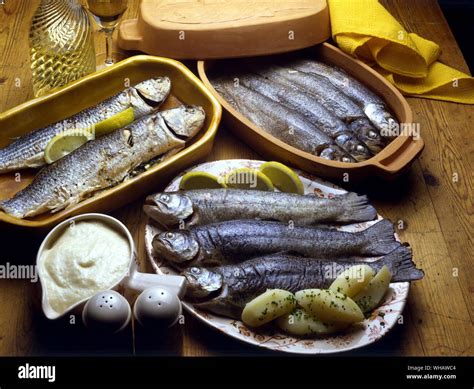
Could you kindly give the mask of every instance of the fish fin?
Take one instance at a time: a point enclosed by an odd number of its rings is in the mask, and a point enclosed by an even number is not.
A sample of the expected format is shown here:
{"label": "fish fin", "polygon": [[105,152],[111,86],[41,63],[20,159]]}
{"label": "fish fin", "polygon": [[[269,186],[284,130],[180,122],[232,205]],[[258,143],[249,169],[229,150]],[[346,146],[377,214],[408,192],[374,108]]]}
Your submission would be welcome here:
{"label": "fish fin", "polygon": [[168,151],[161,156],[161,161],[163,161],[166,159],[167,159],[176,154],[184,148],[184,145],[182,145]]}
{"label": "fish fin", "polygon": [[359,195],[353,192],[344,195],[344,202],[347,206],[344,213],[339,217],[337,221],[341,222],[345,222],[349,221],[354,222],[361,222],[365,221],[374,220],[377,216],[377,211],[372,205],[368,203],[368,198],[364,195]]}
{"label": "fish fin", "polygon": [[411,248],[408,246],[402,245],[385,256],[381,259],[382,263],[388,267],[393,276],[393,281],[398,282],[413,281],[422,279],[424,276],[424,271],[420,269],[416,268],[416,264],[413,261]]}
{"label": "fish fin", "polygon": [[32,156],[27,159],[19,159],[17,158],[13,160],[9,158],[8,153],[5,153],[3,148],[0,152],[0,174],[16,172],[23,169],[32,168],[39,168],[47,164],[44,158],[44,152],[38,153]]}
{"label": "fish fin", "polygon": [[78,201],[73,201],[72,203],[69,199],[67,202],[63,203],[59,203],[56,205],[52,207],[49,207],[46,209],[52,213],[56,213],[64,209],[67,209],[78,203]]}
{"label": "fish fin", "polygon": [[10,199],[6,199],[1,201],[0,202],[0,210],[9,215],[19,218],[23,218],[23,216],[22,214],[18,212],[11,206]]}
{"label": "fish fin", "polygon": [[204,310],[219,315],[231,318],[238,320],[241,320],[242,309],[243,308],[230,303],[228,300],[217,297],[213,299],[205,302],[192,304],[195,308]]}
{"label": "fish fin", "polygon": [[103,188],[99,185],[95,185],[86,191],[78,195],[71,197],[70,193],[66,190],[59,186],[59,199],[63,199],[62,201],[58,201],[56,204],[52,204],[48,206],[47,210],[48,210],[52,213],[58,212],[62,210],[69,209],[85,199],[90,196],[97,191]]}
{"label": "fish fin", "polygon": [[367,243],[363,249],[363,254],[372,256],[375,255],[385,255],[391,252],[400,246],[402,244],[395,240],[394,232],[394,228],[391,222],[387,219],[383,219],[362,232],[366,239]]}
{"label": "fish fin", "polygon": [[243,308],[239,303],[234,301],[229,295],[229,291],[228,287],[225,283],[220,294],[211,299],[207,301],[193,303],[195,308],[201,309],[220,315],[236,319],[237,320],[241,320],[241,316]]}
{"label": "fish fin", "polygon": [[51,208],[51,213],[55,213],[64,209],[65,210],[67,210],[78,204],[78,203],[83,199],[78,196],[75,197],[70,199],[64,204],[62,204],[52,209]]}
{"label": "fish fin", "polygon": [[271,258],[285,256],[297,256],[301,257],[302,256],[301,253],[296,252],[296,251],[287,250],[283,250],[274,253],[268,254],[265,255],[265,258]]}
{"label": "fish fin", "polygon": [[23,166],[19,167],[22,168],[39,168],[46,165],[47,164],[44,158],[44,152],[39,152],[27,160],[25,160]]}

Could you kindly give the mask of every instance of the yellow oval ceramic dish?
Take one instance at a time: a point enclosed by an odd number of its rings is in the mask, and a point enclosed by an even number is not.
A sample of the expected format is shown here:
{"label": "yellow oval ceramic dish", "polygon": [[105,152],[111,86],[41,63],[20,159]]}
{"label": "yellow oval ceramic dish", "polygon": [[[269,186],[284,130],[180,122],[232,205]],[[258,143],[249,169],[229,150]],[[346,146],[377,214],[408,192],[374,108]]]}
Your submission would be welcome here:
{"label": "yellow oval ceramic dish", "polygon": [[[169,109],[180,104],[192,104],[202,106],[206,113],[206,121],[201,131],[183,150],[155,165],[131,179],[98,193],[74,206],[53,214],[47,213],[33,218],[19,219],[0,211],[0,225],[14,225],[23,227],[47,229],[72,216],[92,212],[109,212],[131,202],[144,195],[157,189],[160,184],[168,181],[173,175],[199,160],[210,152],[221,117],[221,106],[196,76],[180,62],[165,58],[141,55],[129,58],[101,71],[92,74],[68,85],[48,95],[27,102],[0,114],[0,147],[5,147],[14,139],[29,132],[68,117],[107,98],[129,86],[154,76],[168,76],[172,83],[171,95],[159,110]],[[29,170],[0,175],[0,200],[12,197],[17,192],[27,186],[32,180],[37,171]]]}

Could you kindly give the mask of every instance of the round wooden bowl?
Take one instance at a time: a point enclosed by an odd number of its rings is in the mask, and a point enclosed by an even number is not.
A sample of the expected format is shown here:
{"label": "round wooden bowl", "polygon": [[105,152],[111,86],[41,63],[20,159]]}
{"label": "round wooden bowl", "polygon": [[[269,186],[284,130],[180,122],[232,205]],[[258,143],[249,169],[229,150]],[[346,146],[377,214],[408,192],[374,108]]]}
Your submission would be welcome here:
{"label": "round wooden bowl", "polygon": [[[421,137],[414,138],[413,136],[401,134],[375,156],[363,162],[351,163],[327,160],[302,151],[279,140],[257,126],[236,110],[216,91],[207,75],[209,70],[219,66],[220,60],[198,61],[198,71],[201,79],[205,85],[219,101],[224,109],[223,121],[234,133],[256,151],[269,159],[277,160],[297,167],[320,176],[343,181],[360,180],[375,176],[389,179],[398,175],[408,168],[411,164],[420,154],[424,147],[424,143]],[[364,63],[351,57],[327,42],[310,49],[315,58],[338,66],[382,97],[400,123],[413,123],[413,114],[406,100],[399,91],[384,78]]]}

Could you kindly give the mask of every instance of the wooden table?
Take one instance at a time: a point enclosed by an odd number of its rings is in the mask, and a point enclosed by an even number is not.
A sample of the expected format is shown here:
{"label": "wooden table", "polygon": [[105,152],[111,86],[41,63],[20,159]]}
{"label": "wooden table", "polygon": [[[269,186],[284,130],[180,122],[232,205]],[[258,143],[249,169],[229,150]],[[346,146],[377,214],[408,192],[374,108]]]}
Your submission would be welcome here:
{"label": "wooden table", "polygon": [[[410,242],[413,247],[416,261],[426,272],[425,279],[413,285],[402,323],[382,340],[371,346],[353,353],[357,355],[473,355],[474,276],[473,247],[473,165],[474,142],[472,142],[474,111],[472,106],[410,98],[409,102],[420,125],[426,145],[424,153],[405,176],[394,182],[375,182],[356,189],[368,193],[381,214],[395,222],[403,221],[404,229],[399,231],[402,240]],[[146,333],[140,328],[132,329],[112,339],[91,338],[84,330],[79,319],[75,325],[65,321],[48,323],[33,305],[39,293],[38,287],[25,280],[0,280],[0,355],[73,354],[142,354],[180,355],[267,354],[268,352],[247,346],[213,331],[188,315],[185,324],[174,329],[167,334]],[[28,50],[29,21],[38,2],[34,0],[4,0],[5,5],[0,5],[0,111],[5,110],[33,97],[30,81]],[[435,0],[384,0],[384,4],[407,29],[439,43],[443,51],[441,61],[468,73],[468,68],[439,7]],[[7,233],[2,235],[0,243],[0,262],[33,264],[39,238],[29,234]],[[259,158],[259,155],[230,134],[225,128],[221,128],[209,160],[233,158]],[[143,229],[145,220],[140,201],[114,213],[130,227],[137,244],[143,269],[148,269],[144,252]],[[125,18],[136,17],[138,10],[138,0],[131,0]],[[97,34],[98,53],[103,51],[104,37]]]}

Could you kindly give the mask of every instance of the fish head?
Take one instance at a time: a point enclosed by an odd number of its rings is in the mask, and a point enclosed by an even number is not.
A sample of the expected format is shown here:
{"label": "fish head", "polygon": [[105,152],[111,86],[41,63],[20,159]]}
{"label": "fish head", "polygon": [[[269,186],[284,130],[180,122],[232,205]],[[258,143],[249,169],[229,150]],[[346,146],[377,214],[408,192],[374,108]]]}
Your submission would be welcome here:
{"label": "fish head", "polygon": [[152,244],[155,251],[158,255],[162,256],[167,260],[176,263],[182,263],[193,260],[199,254],[199,245],[198,243],[189,230],[178,230],[174,231],[164,232],[156,235],[153,240]]}
{"label": "fish head", "polygon": [[380,132],[383,137],[389,138],[393,138],[400,134],[400,126],[398,122],[391,113],[387,111],[386,107],[381,104],[371,103],[364,106],[364,112],[369,119]]}
{"label": "fish head", "polygon": [[206,116],[204,109],[198,106],[180,106],[180,107],[161,112],[161,114],[167,125],[174,134],[180,137],[189,138],[193,137],[203,126]]}
{"label": "fish head", "polygon": [[357,161],[363,161],[368,159],[372,156],[367,146],[358,139],[353,133],[347,132],[343,132],[337,136],[335,140],[337,144],[341,146],[345,150]]}
{"label": "fish head", "polygon": [[134,87],[138,94],[145,102],[147,104],[153,107],[158,107],[167,97],[171,88],[171,80],[167,77],[156,77],[141,82]]}
{"label": "fish head", "polygon": [[366,119],[357,119],[351,123],[349,127],[353,132],[357,134],[358,139],[359,139],[369,148],[372,153],[376,154],[382,150],[386,146],[386,142],[377,129],[370,124]]}
{"label": "fish head", "polygon": [[193,204],[190,198],[184,194],[180,193],[160,193],[146,197],[146,203],[143,208],[146,214],[165,227],[171,227],[179,224],[193,215]]}
{"label": "fish head", "polygon": [[217,291],[220,291],[223,285],[223,278],[221,274],[212,271],[205,268],[196,267],[192,267],[182,272],[182,275],[187,279],[186,296],[195,299],[199,299],[207,297]]}
{"label": "fish head", "polygon": [[339,147],[335,145],[325,145],[318,150],[317,149],[317,154],[319,157],[331,160],[350,163],[348,162],[355,162],[354,158],[352,157]]}

